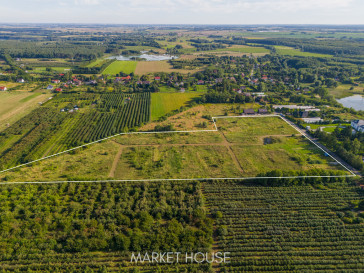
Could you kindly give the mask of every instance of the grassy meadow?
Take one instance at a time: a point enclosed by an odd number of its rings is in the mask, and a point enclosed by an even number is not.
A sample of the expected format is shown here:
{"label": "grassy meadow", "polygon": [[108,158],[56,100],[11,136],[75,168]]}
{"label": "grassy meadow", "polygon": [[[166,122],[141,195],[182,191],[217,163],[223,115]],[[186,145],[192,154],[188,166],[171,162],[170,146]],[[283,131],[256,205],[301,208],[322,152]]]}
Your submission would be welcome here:
{"label": "grassy meadow", "polygon": [[128,74],[133,73],[134,73],[137,65],[137,62],[135,61],[116,61],[112,63],[101,73],[104,74],[115,75],[121,72]]}
{"label": "grassy meadow", "polygon": [[[113,139],[92,145],[85,149],[79,149],[73,154],[66,154],[48,159],[41,162],[0,174],[0,180],[7,181],[93,180],[112,178],[117,179],[153,179],[184,178],[223,177],[251,177],[273,169],[290,170],[306,170],[313,169],[342,170],[331,158],[325,157],[322,151],[302,137],[292,135],[292,128],[276,116],[271,118],[252,118],[240,119],[236,123],[234,118],[218,121],[220,131],[214,132],[177,133],[157,134],[137,134],[120,136]],[[184,112],[177,114],[176,120],[188,120],[192,117],[196,117],[205,112],[202,105]],[[211,128],[198,128],[202,130]]]}
{"label": "grassy meadow", "polygon": [[332,57],[332,55],[324,54],[313,53],[300,51],[300,50],[292,48],[293,47],[279,46],[275,46],[276,50],[277,53],[282,55],[299,56],[308,57],[312,57],[325,58]]}
{"label": "grassy meadow", "polygon": [[195,92],[197,93],[156,93],[152,94],[151,116],[152,120],[156,120],[168,113],[174,110],[176,110],[183,106],[185,106],[192,100],[200,95],[200,93]]}
{"label": "grassy meadow", "polygon": [[7,127],[7,124],[11,124],[21,118],[25,116],[38,106],[40,102],[46,101],[49,98],[50,94],[44,94],[40,92],[26,92],[12,91],[14,92],[0,91],[0,132]]}

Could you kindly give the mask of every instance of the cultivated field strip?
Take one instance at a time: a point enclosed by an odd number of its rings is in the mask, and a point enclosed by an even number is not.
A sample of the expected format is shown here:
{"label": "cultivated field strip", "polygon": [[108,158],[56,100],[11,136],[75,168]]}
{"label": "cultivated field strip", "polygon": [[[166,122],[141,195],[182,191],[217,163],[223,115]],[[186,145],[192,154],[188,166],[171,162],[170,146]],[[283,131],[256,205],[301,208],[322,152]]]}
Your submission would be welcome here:
{"label": "cultivated field strip", "polygon": [[204,191],[211,213],[221,212],[223,216],[217,220],[217,226],[226,228],[226,234],[219,237],[217,242],[219,248],[232,253],[232,263],[224,267],[225,272],[347,272],[361,272],[364,265],[364,252],[363,248],[364,238],[363,225],[358,223],[355,217],[347,219],[352,216],[350,204],[357,202],[364,197],[357,187],[344,184],[332,185],[325,189],[316,189],[310,186],[280,187],[262,187],[247,183],[218,181],[204,184]]}

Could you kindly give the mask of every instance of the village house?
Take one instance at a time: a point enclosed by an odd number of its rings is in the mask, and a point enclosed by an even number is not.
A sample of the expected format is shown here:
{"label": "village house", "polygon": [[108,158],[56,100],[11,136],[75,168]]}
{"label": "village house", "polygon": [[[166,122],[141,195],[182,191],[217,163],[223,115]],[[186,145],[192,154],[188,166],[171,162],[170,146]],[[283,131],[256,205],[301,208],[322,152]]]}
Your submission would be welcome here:
{"label": "village house", "polygon": [[54,86],[52,85],[48,85],[46,89],[49,90],[53,90]]}
{"label": "village house", "polygon": [[155,77],[154,80],[156,81],[160,81],[161,78],[159,77]]}
{"label": "village house", "polygon": [[0,86],[0,91],[6,91],[7,89],[7,87],[5,86]]}
{"label": "village house", "polygon": [[352,128],[358,132],[364,132],[364,120],[355,120],[351,122],[351,124]]}
{"label": "village house", "polygon": [[267,114],[268,112],[268,110],[264,108],[260,108],[262,109],[258,109],[258,113],[261,114]]}
{"label": "village house", "polygon": [[129,75],[125,77],[121,77],[121,80],[126,81],[130,81],[132,79],[130,75]]}
{"label": "village house", "polygon": [[205,82],[202,80],[200,80],[196,83],[199,85],[204,85]]}
{"label": "village house", "polygon": [[55,79],[57,80],[52,80],[52,83],[56,84],[60,83],[60,80]]}
{"label": "village house", "polygon": [[58,92],[62,92],[63,91],[62,88],[57,88],[53,91]]}
{"label": "village house", "polygon": [[20,83],[24,83],[25,81],[25,80],[21,78],[22,79],[17,79],[17,82]]}

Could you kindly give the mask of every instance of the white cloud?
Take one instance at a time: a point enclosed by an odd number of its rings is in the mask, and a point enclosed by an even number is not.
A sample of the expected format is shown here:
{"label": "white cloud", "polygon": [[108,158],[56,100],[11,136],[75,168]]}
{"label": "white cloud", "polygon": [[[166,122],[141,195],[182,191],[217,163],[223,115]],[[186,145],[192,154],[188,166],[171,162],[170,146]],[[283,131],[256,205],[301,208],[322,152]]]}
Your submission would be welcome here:
{"label": "white cloud", "polygon": [[98,0],[75,0],[75,4],[78,5],[96,5],[100,3],[100,1]]}

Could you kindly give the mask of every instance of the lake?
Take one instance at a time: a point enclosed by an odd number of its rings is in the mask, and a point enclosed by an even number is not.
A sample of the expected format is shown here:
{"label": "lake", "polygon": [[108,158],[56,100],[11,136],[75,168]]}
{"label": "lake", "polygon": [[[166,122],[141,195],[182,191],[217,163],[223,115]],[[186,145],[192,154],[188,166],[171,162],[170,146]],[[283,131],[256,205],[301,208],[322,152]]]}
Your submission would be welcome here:
{"label": "lake", "polygon": [[163,54],[159,55],[155,55],[143,53],[142,54],[133,56],[122,56],[124,55],[114,56],[113,56],[108,59],[116,59],[122,61],[126,61],[135,60],[135,58],[141,58],[146,60],[147,61],[162,61],[176,59],[179,57]]}
{"label": "lake", "polygon": [[355,95],[353,96],[347,97],[337,100],[340,103],[345,107],[350,108],[352,108],[356,110],[364,110],[364,97],[361,95]]}

